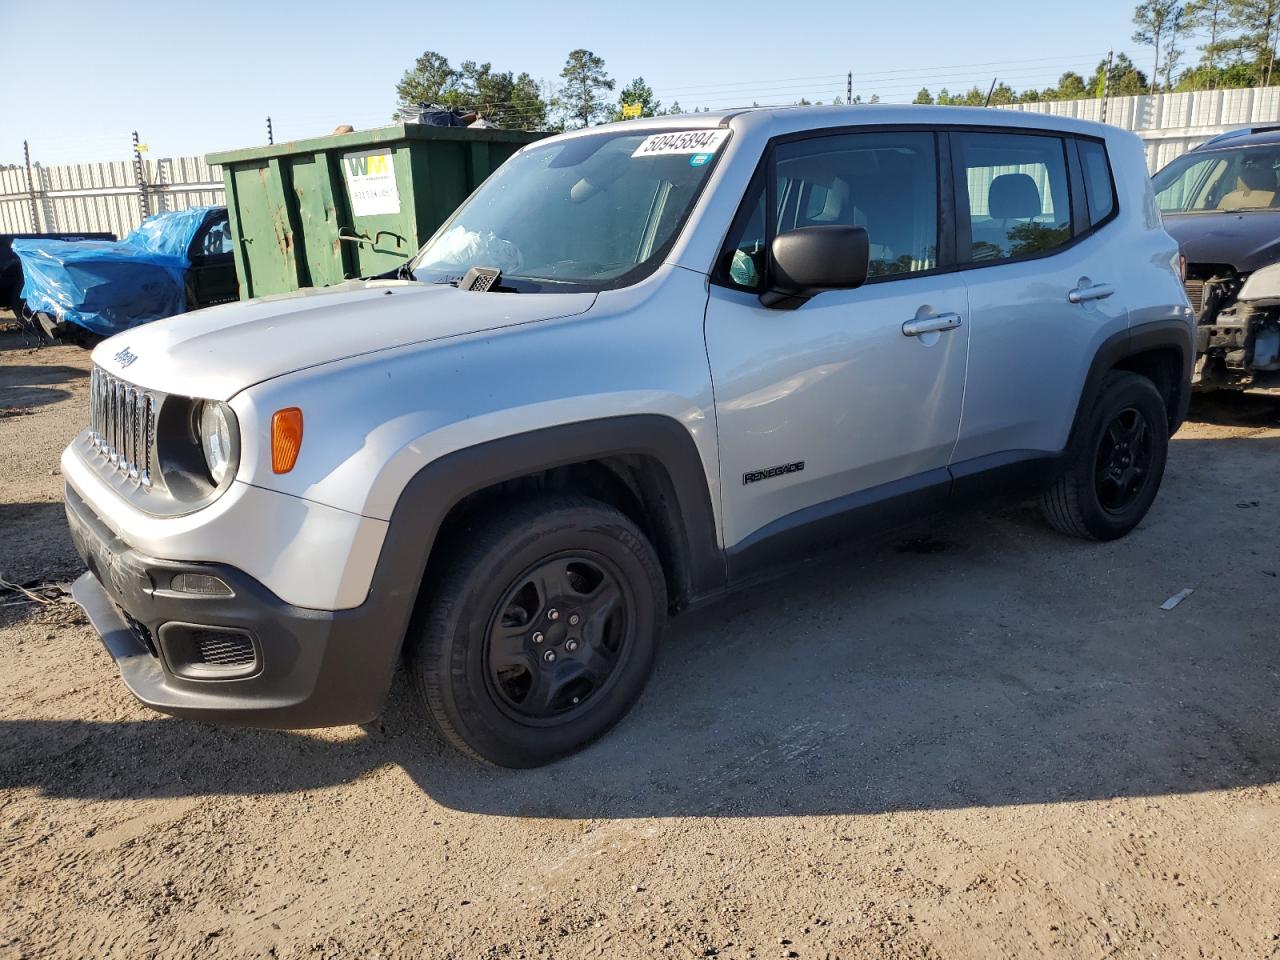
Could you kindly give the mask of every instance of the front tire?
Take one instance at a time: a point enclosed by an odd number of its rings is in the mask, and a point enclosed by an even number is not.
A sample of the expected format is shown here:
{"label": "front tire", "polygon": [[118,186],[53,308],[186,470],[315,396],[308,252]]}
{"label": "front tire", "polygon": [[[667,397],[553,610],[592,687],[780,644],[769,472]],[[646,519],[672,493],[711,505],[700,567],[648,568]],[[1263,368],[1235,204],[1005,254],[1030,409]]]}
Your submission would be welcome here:
{"label": "front tire", "polygon": [[1126,535],[1145,517],[1159,489],[1167,458],[1170,420],[1163,399],[1151,380],[1129,371],[1108,372],[1074,442],[1067,469],[1043,495],[1041,505],[1047,521],[1061,533],[1106,542]]}
{"label": "front tire", "polygon": [[613,726],[636,701],[651,671],[666,615],[666,589],[657,555],[641,531],[623,513],[590,498],[559,495],[520,499],[482,516],[452,537],[447,564],[436,565],[440,578],[430,589],[410,640],[408,667],[415,687],[432,721],[449,742],[470,755],[504,767],[537,767],[583,747]]}

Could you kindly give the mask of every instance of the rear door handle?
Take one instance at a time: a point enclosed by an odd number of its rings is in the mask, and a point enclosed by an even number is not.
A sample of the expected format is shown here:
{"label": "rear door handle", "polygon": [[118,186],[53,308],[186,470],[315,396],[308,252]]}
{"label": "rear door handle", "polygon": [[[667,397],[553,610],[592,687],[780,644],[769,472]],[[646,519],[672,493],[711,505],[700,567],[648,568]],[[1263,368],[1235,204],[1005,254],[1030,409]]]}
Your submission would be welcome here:
{"label": "rear door handle", "polygon": [[959,328],[962,324],[962,316],[957,313],[945,313],[907,321],[902,324],[902,333],[909,337],[916,337],[927,333],[947,331]]}
{"label": "rear door handle", "polygon": [[1086,286],[1080,286],[1068,292],[1069,303],[1077,304],[1089,301],[1105,299],[1113,295],[1116,291],[1112,285],[1104,283],[1099,283]]}

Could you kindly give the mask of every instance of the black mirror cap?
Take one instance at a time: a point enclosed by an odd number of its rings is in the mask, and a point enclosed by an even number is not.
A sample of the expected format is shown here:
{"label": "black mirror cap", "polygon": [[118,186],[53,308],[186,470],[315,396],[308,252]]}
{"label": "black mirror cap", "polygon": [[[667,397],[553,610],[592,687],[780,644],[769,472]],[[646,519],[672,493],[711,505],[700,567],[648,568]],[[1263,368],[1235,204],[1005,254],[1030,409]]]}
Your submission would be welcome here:
{"label": "black mirror cap", "polygon": [[793,310],[815,295],[824,291],[859,287],[866,281],[869,267],[869,238],[865,228],[839,225],[822,225],[797,228],[778,235],[771,245],[774,272],[772,288],[760,295],[763,306]]}

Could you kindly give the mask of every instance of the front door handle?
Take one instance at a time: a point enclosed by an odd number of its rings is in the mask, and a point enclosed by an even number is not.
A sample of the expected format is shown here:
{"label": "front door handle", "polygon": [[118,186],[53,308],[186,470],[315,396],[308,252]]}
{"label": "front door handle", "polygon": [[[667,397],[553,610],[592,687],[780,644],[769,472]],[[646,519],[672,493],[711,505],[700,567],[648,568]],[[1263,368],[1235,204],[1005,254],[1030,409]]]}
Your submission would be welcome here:
{"label": "front door handle", "polygon": [[1114,294],[1115,290],[1112,285],[1104,283],[1079,286],[1068,293],[1068,301],[1075,304],[1108,298]]}
{"label": "front door handle", "polygon": [[962,325],[962,316],[957,313],[945,313],[907,321],[902,324],[902,333],[909,337],[916,337],[928,333],[946,331],[956,329]]}

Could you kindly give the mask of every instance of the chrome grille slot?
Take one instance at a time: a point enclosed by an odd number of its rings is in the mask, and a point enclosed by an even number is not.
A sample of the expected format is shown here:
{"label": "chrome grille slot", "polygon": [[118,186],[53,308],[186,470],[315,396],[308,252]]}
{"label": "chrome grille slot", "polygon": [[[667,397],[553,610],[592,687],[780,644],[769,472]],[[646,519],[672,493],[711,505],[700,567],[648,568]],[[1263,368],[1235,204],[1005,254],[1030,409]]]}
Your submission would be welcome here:
{"label": "chrome grille slot", "polygon": [[107,466],[118,471],[143,488],[151,488],[154,467],[156,418],[159,404],[155,395],[117,378],[96,366],[91,371],[90,394],[90,442],[94,450],[102,455]]}

